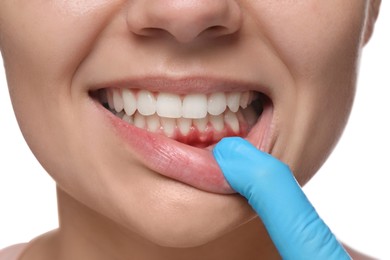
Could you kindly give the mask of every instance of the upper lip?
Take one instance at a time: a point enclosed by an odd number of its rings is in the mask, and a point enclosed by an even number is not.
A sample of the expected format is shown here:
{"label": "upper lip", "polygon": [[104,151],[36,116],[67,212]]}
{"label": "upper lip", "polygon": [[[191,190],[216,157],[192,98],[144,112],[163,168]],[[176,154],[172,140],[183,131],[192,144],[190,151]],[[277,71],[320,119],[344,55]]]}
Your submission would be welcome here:
{"label": "upper lip", "polygon": [[206,94],[216,92],[223,92],[246,91],[250,90],[260,92],[270,97],[270,89],[265,86],[265,85],[251,81],[247,81],[234,79],[230,79],[215,77],[201,77],[195,76],[175,78],[171,77],[154,76],[152,77],[147,77],[127,79],[122,79],[104,82],[94,86],[92,90],[111,88],[145,89],[154,92],[166,92],[179,94],[202,93]]}

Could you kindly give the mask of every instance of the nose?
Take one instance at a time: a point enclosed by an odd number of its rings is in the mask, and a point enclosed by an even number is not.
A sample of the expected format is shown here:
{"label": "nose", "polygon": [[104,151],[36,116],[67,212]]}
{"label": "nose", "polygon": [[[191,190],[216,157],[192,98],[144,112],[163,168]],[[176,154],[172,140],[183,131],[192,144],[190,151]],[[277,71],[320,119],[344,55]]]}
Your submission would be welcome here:
{"label": "nose", "polygon": [[238,31],[241,25],[242,16],[240,7],[235,0],[134,0],[129,2],[127,21],[129,30],[135,34],[150,37],[156,37],[167,34],[173,36],[178,42],[187,43],[201,37],[208,37],[215,38],[232,34]]}

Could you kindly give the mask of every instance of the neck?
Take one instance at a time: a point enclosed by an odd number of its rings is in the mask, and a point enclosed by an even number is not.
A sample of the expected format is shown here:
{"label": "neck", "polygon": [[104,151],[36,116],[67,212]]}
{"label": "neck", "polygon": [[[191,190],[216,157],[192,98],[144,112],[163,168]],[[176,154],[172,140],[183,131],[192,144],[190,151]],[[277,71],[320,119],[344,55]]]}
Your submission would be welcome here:
{"label": "neck", "polygon": [[[98,260],[103,259],[168,259],[172,260],[179,259],[257,259],[261,258],[268,259],[280,259],[259,218],[254,219],[222,237],[201,246],[189,248],[170,248],[157,245],[139,236],[77,201],[58,188],[58,199],[60,226],[57,231],[43,236],[35,241],[36,247],[45,252],[45,244],[52,249],[46,251],[52,254],[46,259],[92,259]],[[40,253],[35,249],[35,255],[40,255],[38,259],[44,259]]]}

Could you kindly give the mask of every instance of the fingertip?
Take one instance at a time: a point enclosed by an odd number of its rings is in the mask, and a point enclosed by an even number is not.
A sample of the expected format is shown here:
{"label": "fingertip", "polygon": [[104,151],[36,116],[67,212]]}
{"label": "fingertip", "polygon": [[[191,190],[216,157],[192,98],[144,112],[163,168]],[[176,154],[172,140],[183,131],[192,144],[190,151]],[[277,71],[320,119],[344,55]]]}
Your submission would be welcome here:
{"label": "fingertip", "polygon": [[222,163],[225,158],[230,154],[232,149],[236,146],[235,143],[239,141],[235,140],[239,138],[240,137],[228,137],[221,139],[215,146],[212,151],[214,156],[219,164]]}
{"label": "fingertip", "polygon": [[246,151],[253,150],[258,151],[251,143],[244,139],[240,137],[226,137],[222,139],[216,144],[216,145],[213,150],[213,152],[218,154],[222,156],[223,155],[228,156],[241,154]]}
{"label": "fingertip", "polygon": [[263,157],[259,150],[246,140],[239,137],[227,137],[229,138],[224,138],[213,148],[213,154],[225,178],[231,187],[245,197],[248,196],[249,188],[256,178],[256,170],[257,172],[259,162],[258,157]]}
{"label": "fingertip", "polygon": [[224,138],[223,138],[218,142],[214,148],[214,150],[218,150],[225,151],[229,150],[235,147],[244,141],[245,141],[243,138],[239,137],[226,137]]}

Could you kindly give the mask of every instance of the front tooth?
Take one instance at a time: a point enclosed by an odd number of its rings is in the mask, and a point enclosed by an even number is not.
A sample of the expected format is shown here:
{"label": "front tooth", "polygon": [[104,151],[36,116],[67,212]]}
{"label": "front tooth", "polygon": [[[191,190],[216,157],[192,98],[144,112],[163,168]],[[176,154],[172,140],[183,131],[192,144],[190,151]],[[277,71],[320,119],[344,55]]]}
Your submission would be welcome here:
{"label": "front tooth", "polygon": [[154,96],[150,91],[144,90],[140,90],[138,93],[138,100],[137,104],[138,112],[145,116],[151,115],[155,113],[156,111],[156,100]]}
{"label": "front tooth", "polygon": [[173,118],[180,118],[181,116],[181,108],[182,106],[180,96],[174,94],[166,93],[160,93],[157,98],[156,109],[158,115],[162,117]]}
{"label": "front tooth", "polygon": [[223,113],[225,111],[226,107],[226,97],[224,93],[220,92],[216,92],[211,94],[208,99],[208,113],[210,113],[212,115],[219,115]]}
{"label": "front tooth", "polygon": [[241,93],[239,92],[232,92],[227,95],[227,105],[232,112],[237,112],[239,108],[240,104]]}
{"label": "front tooth", "polygon": [[185,96],[183,100],[182,111],[182,116],[185,118],[190,118],[197,119],[206,117],[207,113],[207,99],[206,95],[202,94],[191,94],[186,96]]}
{"label": "front tooth", "polygon": [[243,92],[240,99],[240,106],[245,109],[248,105],[250,97],[250,92],[248,91],[244,92]]}
{"label": "front tooth", "polygon": [[238,133],[239,131],[239,122],[237,117],[236,114],[228,110],[224,115],[225,122],[229,125],[233,132]]}
{"label": "front tooth", "polygon": [[223,115],[219,115],[217,116],[210,116],[210,121],[215,130],[219,132],[223,130],[224,128],[224,119]]}
{"label": "front tooth", "polygon": [[208,122],[208,118],[206,117],[204,118],[198,119],[194,119],[193,122],[195,126],[200,132],[204,132],[206,129]]}
{"label": "front tooth", "polygon": [[127,115],[133,115],[135,112],[137,108],[136,98],[132,91],[128,90],[129,89],[124,89],[122,92],[122,96],[124,104],[124,109]]}
{"label": "front tooth", "polygon": [[139,113],[136,113],[134,117],[134,125],[139,128],[145,128],[146,124],[146,121],[144,116]]}
{"label": "front tooth", "polygon": [[166,136],[171,137],[173,136],[176,123],[176,120],[172,118],[163,118],[165,117],[161,118],[161,123],[163,127],[163,130]]}
{"label": "front tooth", "polygon": [[113,97],[114,107],[117,112],[118,112],[122,111],[124,107],[123,100],[120,93],[120,90],[116,89],[114,90],[113,91]]}
{"label": "front tooth", "polygon": [[160,118],[155,114],[151,116],[148,116],[146,119],[147,129],[151,132],[155,132],[159,129],[160,125]]}
{"label": "front tooth", "polygon": [[178,120],[177,118],[177,123],[180,130],[181,134],[185,136],[186,135],[190,132],[191,127],[192,123],[192,121],[191,119],[183,118],[179,118]]}

